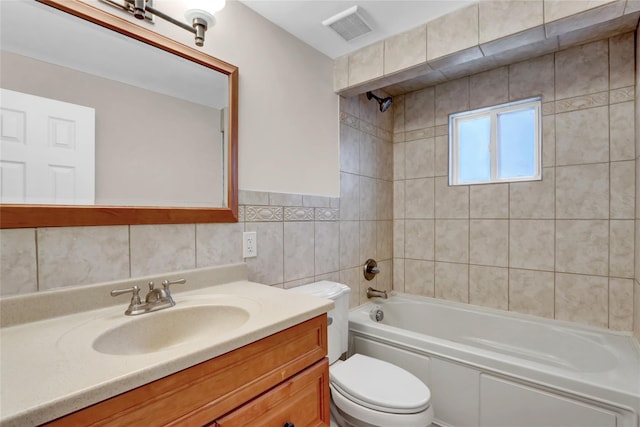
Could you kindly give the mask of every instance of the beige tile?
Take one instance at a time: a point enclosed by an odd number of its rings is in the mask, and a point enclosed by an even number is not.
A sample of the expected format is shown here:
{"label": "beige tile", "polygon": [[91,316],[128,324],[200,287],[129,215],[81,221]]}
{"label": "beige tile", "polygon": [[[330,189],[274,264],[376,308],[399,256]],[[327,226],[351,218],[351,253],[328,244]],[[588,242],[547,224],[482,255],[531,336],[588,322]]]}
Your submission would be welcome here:
{"label": "beige tile", "polygon": [[359,159],[358,174],[364,176],[374,178],[376,177],[376,171],[377,155],[376,146],[378,142],[378,139],[371,135],[363,132],[359,132],[360,136],[359,141]]}
{"label": "beige tile", "polygon": [[315,222],[314,239],[314,256],[315,268],[314,272],[316,275],[339,271],[340,227],[339,222]]}
{"label": "beige tile", "polygon": [[394,263],[393,270],[393,291],[405,293],[405,258],[394,258],[393,263]]}
{"label": "beige tile", "polygon": [[417,295],[421,295],[430,297],[434,297],[435,293],[434,286],[434,262],[428,261],[405,259],[405,283],[404,288],[406,293]]}
{"label": "beige tile", "polygon": [[509,210],[511,218],[520,219],[550,219],[555,218],[555,168],[543,168],[543,178],[541,181],[517,182],[509,184]]}
{"label": "beige tile", "polygon": [[242,239],[242,233],[244,230],[244,224],[240,223],[235,223],[231,224],[196,224],[196,267],[199,268],[207,266],[220,265],[243,262]]}
{"label": "beige tile", "polygon": [[543,167],[555,166],[556,137],[556,125],[555,115],[549,115],[543,117],[542,121],[543,131],[542,149],[543,155]]}
{"label": "beige tile", "polygon": [[346,269],[340,271],[339,275],[339,279],[340,283],[347,285],[350,289],[349,300],[349,307],[353,308],[361,304],[360,297],[360,277],[362,273],[361,267],[356,268]]}
{"label": "beige tile", "polygon": [[469,303],[469,266],[466,264],[459,264],[435,262],[435,297],[446,300]]}
{"label": "beige tile", "polygon": [[470,195],[470,218],[483,218],[488,219],[509,218],[509,184],[490,184],[488,185],[475,185],[469,187]]}
{"label": "beige tile", "polygon": [[634,287],[634,312],[633,325],[634,335],[636,339],[640,339],[640,283],[636,280]]}
{"label": "beige tile", "polygon": [[384,42],[379,42],[363,48],[349,55],[348,59],[349,75],[348,84],[351,86],[375,79],[383,76],[383,72]]}
{"label": "beige tile", "polygon": [[514,49],[511,49],[507,51],[494,54],[493,57],[498,64],[513,64],[533,58],[541,57],[541,56],[552,53],[557,51],[559,46],[558,37],[555,36],[544,40],[524,45]]}
{"label": "beige tile", "polygon": [[359,238],[360,232],[359,225],[359,221],[340,221],[340,255],[339,259],[340,263],[340,269],[346,269],[359,266],[361,262],[360,259]]}
{"label": "beige tile", "polygon": [[608,91],[579,96],[560,100],[555,102],[555,110],[556,114],[580,110],[584,110],[599,107],[605,107],[608,105],[610,96]]}
{"label": "beige tile", "polygon": [[502,268],[492,267],[469,265],[469,303],[503,310],[508,310],[508,268]]}
{"label": "beige tile", "polygon": [[395,95],[393,98],[393,129],[394,133],[399,133],[405,131],[405,94]]}
{"label": "beige tile", "polygon": [[407,182],[403,180],[393,181],[393,219],[403,219],[405,216],[405,182]]}
{"label": "beige tile", "polygon": [[435,171],[434,169],[435,176],[448,176],[449,162],[449,140],[448,136],[444,135],[445,136],[436,136],[435,139]]}
{"label": "beige tile", "polygon": [[609,328],[614,330],[631,331],[633,328],[633,315],[634,311],[633,302],[633,279],[617,279],[609,278]]}
{"label": "beige tile", "polygon": [[593,326],[608,327],[608,278],[604,277],[556,273],[556,282],[555,318],[559,320],[564,320],[576,322]]}
{"label": "beige tile", "polygon": [[[382,221],[377,221],[377,256],[379,261],[389,260],[393,258],[393,221],[389,220]],[[337,250],[333,252],[337,255]],[[316,270],[317,268],[317,261],[316,263]]]}
{"label": "beige tile", "polygon": [[505,66],[470,76],[470,108],[473,109],[501,104],[509,101],[509,88],[508,67]]}
{"label": "beige tile", "polygon": [[514,268],[519,268],[540,270],[553,271],[555,266],[554,262],[555,224],[553,220],[511,220],[509,232],[509,265]]}
{"label": "beige tile", "polygon": [[435,259],[438,261],[467,263],[469,260],[469,220],[457,220],[436,220],[435,225]]}
{"label": "beige tile", "polygon": [[623,162],[611,162],[610,166],[611,184],[610,217],[617,219],[633,219],[634,215],[634,206],[636,189],[635,188],[635,161],[625,161]]}
{"label": "beige tile", "polygon": [[436,218],[469,218],[469,186],[449,186],[447,177],[437,177],[435,180],[435,214]]}
{"label": "beige tile", "polygon": [[396,259],[405,257],[405,220],[393,220],[393,255]]}
{"label": "beige tile", "polygon": [[429,138],[408,142],[406,143],[405,168],[406,179],[416,178],[431,177],[435,176],[434,162],[435,158],[435,138]]}
{"label": "beige tile", "polygon": [[404,237],[405,244],[404,253],[406,258],[425,260],[434,260],[434,247],[435,243],[434,232],[434,220],[405,220]]}
{"label": "beige tile", "polygon": [[334,60],[334,66],[333,70],[334,80],[333,78],[334,86],[334,91],[336,92],[346,88],[349,86],[349,59],[348,55]]}
{"label": "beige tile", "polygon": [[637,24],[638,18],[637,14],[626,15],[572,31],[561,34],[558,37],[561,49],[604,39],[611,37],[613,35],[618,35],[633,31]]}
{"label": "beige tile", "polygon": [[359,96],[352,96],[350,97],[340,96],[340,112],[348,114],[358,118],[360,117],[360,101]]}
{"label": "beige tile", "polygon": [[609,160],[609,121],[608,106],[603,106],[564,113],[556,115],[556,165],[570,165],[590,163],[605,162]]}
{"label": "beige tile", "polygon": [[359,197],[360,203],[359,208],[360,216],[359,220],[373,220],[377,219],[377,198],[376,194],[377,184],[377,179],[361,176],[360,179],[360,193]]}
{"label": "beige tile", "polygon": [[426,38],[426,25],[422,25],[416,28],[388,38],[384,42],[384,74],[389,74],[415,66],[426,62],[426,51],[427,47]]}
{"label": "beige tile", "polygon": [[544,103],[555,99],[554,74],[554,55],[550,54],[523,61],[509,66],[509,96],[511,100],[518,100],[541,95]]}
{"label": "beige tile", "polygon": [[610,157],[612,161],[625,160],[630,160],[634,159],[636,154],[634,145],[635,141],[634,128],[634,107],[633,102],[623,102],[625,103],[614,104],[609,106],[610,130]]}
{"label": "beige tile", "polygon": [[607,163],[598,164],[560,167],[556,168],[556,217],[562,219],[607,219],[609,215],[609,167]]}
{"label": "beige tile", "polygon": [[361,132],[353,127],[342,124],[340,126],[340,171],[356,174],[359,174],[360,170],[360,150]]}
{"label": "beige tile", "polygon": [[376,221],[360,221],[359,241],[360,251],[359,257],[361,265],[366,260],[370,258],[377,259],[377,228]]}
{"label": "beige tile", "polygon": [[[625,2],[617,0],[593,1],[595,0],[583,1],[545,0],[545,24],[546,33],[548,37],[588,28],[618,18],[623,14]],[[568,16],[558,20],[553,19],[554,16],[560,16],[571,10],[578,10],[572,16]]]}
{"label": "beige tile", "polygon": [[568,17],[611,2],[613,0],[594,0],[576,1],[554,0],[544,0],[544,16],[545,22],[551,22],[559,19]]}
{"label": "beige tile", "polygon": [[5,296],[29,293],[34,292],[38,290],[38,279],[36,247],[36,229],[30,228],[23,229],[0,229],[0,296]]}
{"label": "beige tile", "polygon": [[[484,43],[479,45],[485,56],[493,56],[499,63],[504,64],[516,61],[501,60],[499,58],[506,52],[510,52],[514,53],[525,50],[531,50],[533,45],[546,42],[545,38],[546,36],[544,25],[540,25],[520,32],[514,33],[505,37]],[[542,53],[548,53],[546,51]]]}
{"label": "beige tile", "polygon": [[479,46],[474,47],[463,50],[429,62],[429,65],[440,72],[449,80],[457,79],[474,74],[496,68],[498,65],[493,56],[483,56],[483,53]]}
{"label": "beige tile", "polygon": [[376,170],[375,177],[382,180],[391,181],[393,180],[393,143],[378,139],[376,143]]}
{"label": "beige tile", "polygon": [[254,258],[246,258],[249,280],[268,285],[272,285],[279,284],[284,282],[284,235],[282,222],[256,222],[245,224],[245,231],[255,231],[258,244],[258,256]]}
{"label": "beige tile", "polygon": [[195,268],[196,264],[195,235],[195,224],[172,224],[170,225],[132,225],[129,232],[130,248],[131,277]]}
{"label": "beige tile", "polygon": [[556,99],[562,99],[609,90],[608,40],[602,40],[584,45],[575,47],[559,52],[555,55]]}
{"label": "beige tile", "polygon": [[516,1],[507,2],[503,1],[485,1],[479,3],[479,42],[484,43],[514,34],[543,24],[543,4],[542,0],[527,1]]}
{"label": "beige tile", "polygon": [[405,94],[405,126],[404,124],[405,132],[434,126],[435,91],[433,87]]}
{"label": "beige tile", "polygon": [[449,114],[465,111],[469,110],[469,78],[464,77],[460,79],[447,82],[436,86],[435,91],[435,126],[448,124],[448,118]]}
{"label": "beige tile", "polygon": [[347,173],[340,173],[340,218],[343,220],[358,220],[360,217],[360,181],[359,176]]}
{"label": "beige tile", "polygon": [[630,278],[634,277],[634,220],[610,220],[610,227],[609,265],[609,275],[613,277]]}
{"label": "beige tile", "polygon": [[470,220],[469,245],[469,263],[487,266],[507,267],[509,264],[509,220]]}
{"label": "beige tile", "polygon": [[609,56],[610,78],[610,88],[619,88],[634,85],[634,32],[628,32],[628,33],[616,36],[609,39]]}
{"label": "beige tile", "polygon": [[527,270],[509,269],[509,310],[520,313],[550,318],[554,318],[554,273],[550,272]]}
{"label": "beige tile", "polygon": [[605,220],[558,220],[556,226],[556,271],[561,272],[598,275],[608,276],[609,240],[609,222]]}
{"label": "beige tile", "polygon": [[393,180],[402,180],[406,178],[405,164],[406,158],[406,142],[393,143]]}
{"label": "beige tile", "polygon": [[391,292],[393,288],[393,261],[390,259],[386,260],[378,261],[378,266],[380,269],[380,273],[376,277],[377,281],[376,288],[381,290],[385,290]]}
{"label": "beige tile", "polygon": [[377,220],[393,220],[393,183],[394,182],[380,179],[376,181],[376,188],[375,192],[376,198],[376,202]]}
{"label": "beige tile", "polygon": [[422,179],[407,180],[405,184],[405,190],[406,200],[405,202],[406,210],[405,214],[406,218],[426,219],[430,218],[434,218],[434,204],[435,200],[434,189],[434,178],[424,178]]}
{"label": "beige tile", "polygon": [[433,20],[427,23],[427,61],[451,54],[477,45],[479,36],[478,27],[478,4],[473,5],[460,9],[454,11]]}

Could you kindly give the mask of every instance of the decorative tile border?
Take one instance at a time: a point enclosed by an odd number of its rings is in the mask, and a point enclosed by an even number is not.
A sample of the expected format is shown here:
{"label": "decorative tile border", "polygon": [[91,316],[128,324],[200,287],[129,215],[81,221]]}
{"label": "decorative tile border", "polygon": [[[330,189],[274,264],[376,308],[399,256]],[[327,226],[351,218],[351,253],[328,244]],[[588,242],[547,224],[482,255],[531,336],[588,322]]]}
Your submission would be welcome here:
{"label": "decorative tile border", "polygon": [[542,112],[543,116],[556,114],[555,113],[555,104],[552,100],[552,102],[543,103],[542,106]]}
{"label": "decorative tile border", "polygon": [[359,129],[359,119],[347,113],[341,112],[340,115],[340,122],[344,124],[354,128]]}
{"label": "decorative tile border", "polygon": [[284,212],[284,221],[314,221],[314,208],[296,207],[285,207]]}
{"label": "decorative tile border", "polygon": [[315,221],[335,221],[339,220],[339,208],[315,208]]}
{"label": "decorative tile border", "polygon": [[283,221],[283,207],[265,206],[245,206],[245,222],[262,222]]}
{"label": "decorative tile border", "polygon": [[609,102],[610,104],[621,103],[621,102],[634,101],[635,96],[634,86],[616,89],[610,91]]}
{"label": "decorative tile border", "polygon": [[598,93],[570,98],[556,101],[555,108],[556,113],[561,113],[574,111],[601,106],[608,105],[609,95],[607,91]]}
{"label": "decorative tile border", "polygon": [[435,133],[435,127],[429,127],[417,130],[405,132],[405,140],[410,141],[428,138],[434,137]]}

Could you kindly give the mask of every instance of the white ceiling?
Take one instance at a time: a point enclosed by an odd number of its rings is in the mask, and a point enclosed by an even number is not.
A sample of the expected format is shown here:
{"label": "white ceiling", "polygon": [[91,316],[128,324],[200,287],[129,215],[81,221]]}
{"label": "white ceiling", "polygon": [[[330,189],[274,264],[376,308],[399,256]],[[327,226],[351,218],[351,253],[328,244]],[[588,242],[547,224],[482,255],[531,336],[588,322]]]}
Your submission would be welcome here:
{"label": "white ceiling", "polygon": [[[248,7],[309,45],[333,59],[344,55],[376,42],[416,27],[431,20],[472,3],[474,1],[452,0],[238,0]],[[359,6],[358,11],[365,19],[373,31],[349,42],[345,41],[330,28],[322,25],[323,21],[355,5]]]}

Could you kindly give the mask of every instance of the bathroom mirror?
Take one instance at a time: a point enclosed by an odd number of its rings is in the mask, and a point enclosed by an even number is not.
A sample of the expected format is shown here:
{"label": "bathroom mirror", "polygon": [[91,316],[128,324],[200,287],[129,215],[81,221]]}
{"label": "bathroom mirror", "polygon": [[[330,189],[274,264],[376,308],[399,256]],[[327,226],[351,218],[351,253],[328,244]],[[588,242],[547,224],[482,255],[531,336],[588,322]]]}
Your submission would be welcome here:
{"label": "bathroom mirror", "polygon": [[[50,57],[42,58],[4,49],[7,37],[3,34],[3,74],[0,84],[3,88],[3,99],[9,98],[5,89],[27,96],[36,95],[47,102],[52,99],[93,112],[95,143],[95,185],[90,178],[76,179],[75,188],[84,184],[95,189],[94,196],[76,197],[76,206],[71,198],[58,198],[56,202],[34,198],[20,204],[5,197],[0,207],[0,224],[1,228],[143,224],[236,222],[238,209],[237,186],[238,69],[234,66],[105,11],[81,0],[38,0],[38,2],[3,2],[3,33],[15,19],[7,14],[9,5],[29,7],[30,16],[37,14],[54,25],[23,25],[25,21],[19,19],[14,27],[26,27],[42,45],[64,32],[60,28],[77,27],[82,31],[96,31],[99,42],[94,42],[94,36],[78,37],[64,44],[74,47],[70,50],[44,49]],[[7,111],[3,100],[2,140],[20,137],[21,129],[29,129]],[[63,119],[52,127],[50,119],[46,132],[62,141],[80,131],[80,126],[69,128]],[[67,69],[59,65],[76,56],[96,57],[95,64]],[[22,175],[2,170],[3,190],[13,177]],[[115,85],[88,86],[96,78]],[[54,187],[60,183],[48,171],[47,182]],[[89,94],[97,100],[97,105],[90,104],[81,94]],[[52,86],[50,78],[53,72],[61,72]],[[27,84],[46,88],[40,94]],[[104,44],[110,38],[118,47]],[[174,193],[158,193],[160,188]]]}

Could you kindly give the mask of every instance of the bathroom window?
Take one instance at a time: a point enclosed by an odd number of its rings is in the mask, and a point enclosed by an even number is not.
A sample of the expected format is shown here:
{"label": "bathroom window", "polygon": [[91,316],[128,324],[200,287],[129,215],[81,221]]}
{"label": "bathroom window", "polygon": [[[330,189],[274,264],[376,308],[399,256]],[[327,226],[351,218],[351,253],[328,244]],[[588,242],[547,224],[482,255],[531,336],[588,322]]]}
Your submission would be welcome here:
{"label": "bathroom window", "polygon": [[541,180],[541,99],[537,97],[455,114],[449,115],[449,185],[462,185]]}

